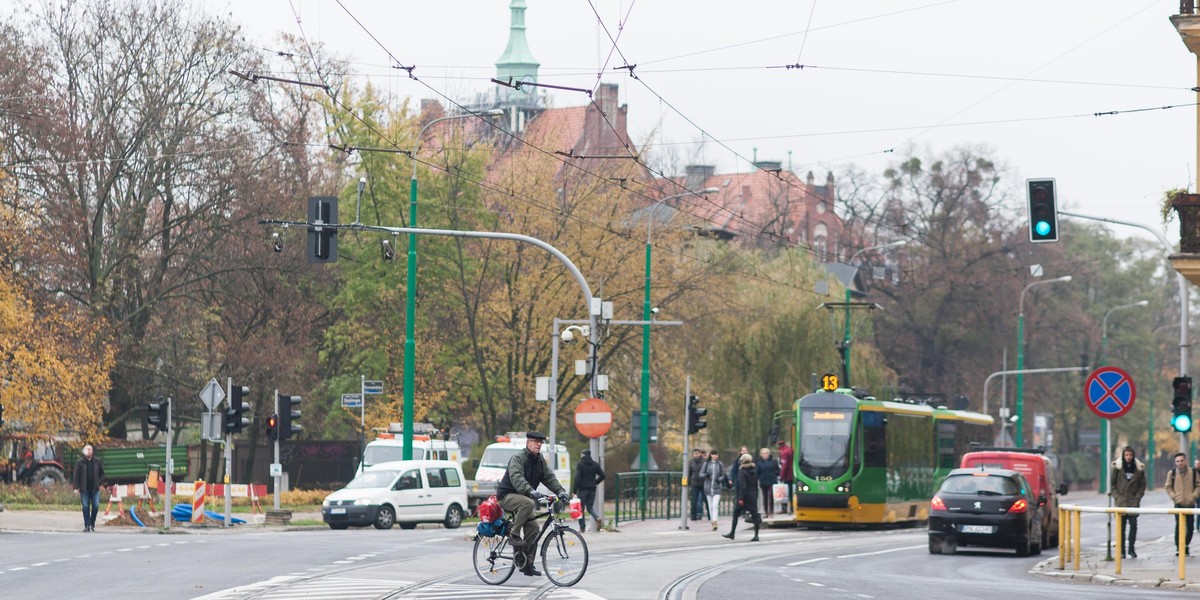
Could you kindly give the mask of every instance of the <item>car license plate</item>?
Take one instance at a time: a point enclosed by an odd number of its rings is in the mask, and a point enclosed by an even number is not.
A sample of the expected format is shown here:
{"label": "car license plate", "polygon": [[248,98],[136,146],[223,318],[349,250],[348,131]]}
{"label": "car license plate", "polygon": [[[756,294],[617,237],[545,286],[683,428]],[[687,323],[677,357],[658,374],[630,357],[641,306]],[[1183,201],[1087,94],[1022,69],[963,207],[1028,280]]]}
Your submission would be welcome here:
{"label": "car license plate", "polygon": [[346,509],[344,508],[331,508],[330,513],[336,515],[342,515],[346,514]]}
{"label": "car license plate", "polygon": [[961,525],[961,533],[984,534],[989,534],[993,533],[993,527],[988,525]]}

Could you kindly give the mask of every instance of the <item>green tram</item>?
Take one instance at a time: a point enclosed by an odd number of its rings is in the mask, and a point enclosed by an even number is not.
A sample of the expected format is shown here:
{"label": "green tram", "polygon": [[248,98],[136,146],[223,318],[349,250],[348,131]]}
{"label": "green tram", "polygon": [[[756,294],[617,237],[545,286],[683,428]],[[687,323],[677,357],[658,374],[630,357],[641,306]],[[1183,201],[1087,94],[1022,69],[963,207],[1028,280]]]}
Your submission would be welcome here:
{"label": "green tram", "polygon": [[930,406],[926,403],[878,400],[868,397],[859,399],[847,389],[811,393],[796,401],[794,438],[795,516],[797,524],[883,524],[927,521],[930,500],[941,480],[956,467],[972,442],[991,444],[993,418],[983,414]]}

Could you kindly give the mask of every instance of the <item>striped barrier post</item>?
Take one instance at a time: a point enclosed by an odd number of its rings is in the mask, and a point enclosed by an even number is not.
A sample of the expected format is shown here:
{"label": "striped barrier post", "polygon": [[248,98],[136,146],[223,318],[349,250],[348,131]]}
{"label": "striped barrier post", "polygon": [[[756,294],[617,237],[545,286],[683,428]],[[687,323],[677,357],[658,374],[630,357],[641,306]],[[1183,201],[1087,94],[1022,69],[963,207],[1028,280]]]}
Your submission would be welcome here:
{"label": "striped barrier post", "polygon": [[203,480],[197,480],[194,485],[191,520],[192,523],[203,523],[205,506],[205,490],[206,486]]}

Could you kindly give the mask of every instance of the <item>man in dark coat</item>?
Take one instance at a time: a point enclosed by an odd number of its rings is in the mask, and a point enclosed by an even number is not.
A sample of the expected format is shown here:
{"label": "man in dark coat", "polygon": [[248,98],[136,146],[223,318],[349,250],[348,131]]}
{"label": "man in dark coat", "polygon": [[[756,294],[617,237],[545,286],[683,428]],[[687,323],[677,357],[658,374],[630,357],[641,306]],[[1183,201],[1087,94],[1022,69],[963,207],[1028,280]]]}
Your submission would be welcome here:
{"label": "man in dark coat", "polygon": [[515,549],[523,549],[525,558],[520,572],[529,576],[541,576],[540,572],[533,567],[536,550],[536,539],[540,528],[531,518],[536,507],[535,497],[541,495],[535,490],[542,483],[564,502],[568,499],[567,493],[540,453],[546,436],[538,431],[528,431],[526,435],[526,448],[512,457],[509,462],[505,473],[497,488],[498,499],[502,508],[513,516],[513,527],[510,540]]}
{"label": "man in dark coat", "polygon": [[98,511],[99,497],[99,491],[102,486],[105,475],[101,460],[93,458],[94,450],[90,444],[82,448],[82,456],[76,464],[73,472],[72,483],[75,492],[80,496],[85,527],[83,531],[88,532],[93,532]]}
{"label": "man in dark coat", "polygon": [[688,464],[688,483],[690,506],[690,516],[691,520],[700,520],[705,501],[703,490],[702,470],[706,461],[705,456],[703,451],[699,449],[693,449],[691,458]]}
{"label": "man in dark coat", "polygon": [[733,515],[731,531],[723,536],[729,539],[734,539],[738,521],[742,514],[750,514],[754,528],[754,537],[749,541],[759,541],[758,535],[761,522],[761,516],[757,508],[758,496],[757,475],[755,471],[754,459],[747,453],[742,455],[738,462],[736,493],[736,507]]}
{"label": "man in dark coat", "polygon": [[[576,466],[572,492],[579,497],[582,506],[596,521],[596,529],[599,530],[602,524],[602,516],[598,514],[594,506],[597,485],[605,479],[605,474],[598,462],[593,459],[590,450],[586,449],[581,452],[581,458]],[[579,520],[580,531],[586,531],[586,516],[582,515]]]}
{"label": "man in dark coat", "polygon": [[[1118,507],[1139,507],[1147,486],[1147,478],[1144,464],[1135,458],[1133,447],[1126,446],[1123,450],[1121,459],[1114,461],[1111,466],[1109,494],[1113,499],[1113,504]],[[1127,514],[1122,520],[1123,533],[1122,537],[1128,549],[1128,555],[1133,558],[1137,557],[1135,546],[1138,528],[1138,514]],[[1120,551],[1122,556],[1126,556],[1126,548],[1122,547]]]}

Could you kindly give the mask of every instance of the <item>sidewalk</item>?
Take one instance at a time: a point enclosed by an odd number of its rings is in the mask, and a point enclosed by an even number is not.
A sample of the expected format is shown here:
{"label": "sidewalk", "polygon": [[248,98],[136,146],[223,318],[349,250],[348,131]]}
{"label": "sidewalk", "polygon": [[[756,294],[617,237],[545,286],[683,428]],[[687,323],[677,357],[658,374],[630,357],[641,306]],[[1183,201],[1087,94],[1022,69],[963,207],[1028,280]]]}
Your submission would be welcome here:
{"label": "sidewalk", "polygon": [[1029,572],[1045,576],[1103,584],[1147,588],[1164,588],[1200,591],[1200,556],[1189,556],[1186,561],[1185,581],[1178,578],[1178,566],[1173,539],[1167,536],[1138,544],[1138,558],[1122,558],[1122,574],[1115,574],[1115,561],[1105,561],[1106,552],[1104,547],[1082,547],[1080,553],[1079,571],[1074,571],[1074,562],[1068,558],[1063,569],[1059,570],[1059,558],[1056,547],[1047,550],[1054,553],[1053,557],[1040,562]]}
{"label": "sidewalk", "polygon": [[[78,510],[9,510],[0,511],[0,532],[82,532],[83,514]],[[220,526],[206,525],[202,526],[176,522],[172,523],[171,533],[215,533],[241,531],[280,531],[317,528],[305,526],[269,526],[253,523],[233,526],[227,529]],[[101,511],[97,518],[97,532],[148,533],[161,533],[158,527],[117,526],[107,525],[107,520]],[[321,521],[321,515],[317,512],[299,512],[292,515],[292,521]],[[250,515],[242,513],[234,513],[235,518],[247,519]]]}

